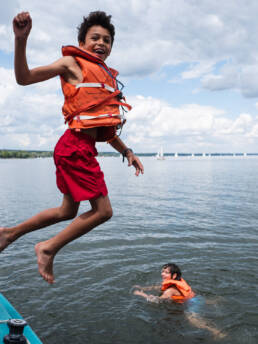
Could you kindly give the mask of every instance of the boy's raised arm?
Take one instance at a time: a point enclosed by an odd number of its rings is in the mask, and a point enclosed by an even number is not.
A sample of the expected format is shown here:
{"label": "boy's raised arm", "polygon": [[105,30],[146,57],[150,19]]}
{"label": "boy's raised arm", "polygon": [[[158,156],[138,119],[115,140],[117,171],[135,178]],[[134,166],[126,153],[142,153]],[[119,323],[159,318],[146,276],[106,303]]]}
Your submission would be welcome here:
{"label": "boy's raised arm", "polygon": [[28,12],[22,12],[17,15],[13,20],[13,29],[15,36],[15,56],[14,61],[15,73],[16,79],[18,84],[23,85],[27,85],[35,83],[49,79],[58,75],[65,74],[67,70],[65,62],[68,59],[62,58],[51,64],[47,66],[38,67],[33,69],[29,69],[27,62],[26,54],[26,50],[27,40],[31,30],[32,26],[32,20]]}

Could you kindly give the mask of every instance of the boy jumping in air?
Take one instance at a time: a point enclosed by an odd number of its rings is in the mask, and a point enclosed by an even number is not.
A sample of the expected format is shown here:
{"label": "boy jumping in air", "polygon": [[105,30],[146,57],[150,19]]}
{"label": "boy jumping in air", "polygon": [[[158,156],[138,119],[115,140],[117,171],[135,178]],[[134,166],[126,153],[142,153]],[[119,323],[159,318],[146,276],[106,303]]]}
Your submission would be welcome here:
{"label": "boy jumping in air", "polygon": [[[97,151],[95,147],[96,141],[106,141],[127,159],[129,166],[133,165],[136,170],[136,176],[144,172],[143,166],[138,158],[123,142],[116,134],[116,130],[124,124],[123,114],[120,113],[120,109],[130,109],[118,87],[117,72],[107,66],[104,62],[111,52],[115,31],[110,19],[103,11],[91,12],[88,17],[84,19],[79,29],[78,37],[79,47],[67,46],[62,48],[63,57],[49,65],[29,69],[26,56],[26,43],[33,24],[29,12],[21,12],[13,19],[13,28],[15,36],[15,72],[17,83],[21,85],[28,85],[60,76],[62,88],[64,95],[64,105],[62,109],[65,120],[69,127],[59,140],[55,148],[54,155],[56,170],[57,186],[63,194],[63,203],[58,207],[45,210],[15,227],[0,228],[0,252],[23,235],[38,229],[66,220],[75,218],[68,226],[55,236],[48,240],[38,243],[35,247],[40,275],[50,284],[54,283],[53,262],[56,254],[63,246],[85,234],[97,226],[111,218],[112,214],[112,209],[102,171],[96,159]],[[76,217],[80,202],[88,199],[91,205],[91,210]]]}

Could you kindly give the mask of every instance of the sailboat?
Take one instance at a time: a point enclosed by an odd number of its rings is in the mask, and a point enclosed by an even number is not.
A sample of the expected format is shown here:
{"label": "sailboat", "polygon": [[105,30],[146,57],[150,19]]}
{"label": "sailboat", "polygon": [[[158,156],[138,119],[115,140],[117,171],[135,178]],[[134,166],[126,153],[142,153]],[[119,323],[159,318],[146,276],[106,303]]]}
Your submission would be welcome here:
{"label": "sailboat", "polygon": [[158,152],[156,156],[157,160],[165,160],[164,153],[163,154],[163,149],[162,146],[159,152]]}

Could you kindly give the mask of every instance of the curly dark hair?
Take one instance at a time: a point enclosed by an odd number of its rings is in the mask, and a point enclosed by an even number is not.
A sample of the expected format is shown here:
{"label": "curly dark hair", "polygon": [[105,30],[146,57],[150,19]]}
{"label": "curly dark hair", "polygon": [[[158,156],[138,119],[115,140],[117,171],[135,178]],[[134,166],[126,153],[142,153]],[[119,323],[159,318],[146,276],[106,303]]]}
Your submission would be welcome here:
{"label": "curly dark hair", "polygon": [[177,280],[181,280],[181,274],[182,276],[180,268],[175,264],[171,263],[167,263],[169,264],[166,264],[162,266],[162,270],[168,268],[171,274],[171,278],[175,272],[176,274],[177,275],[175,279]]}
{"label": "curly dark hair", "polygon": [[90,12],[90,13],[87,17],[83,17],[83,21],[80,26],[77,27],[78,31],[78,42],[85,42],[85,37],[90,27],[97,25],[101,26],[109,31],[111,38],[111,45],[113,45],[115,33],[115,28],[114,26],[111,22],[111,15],[107,15],[105,12],[101,11],[93,11],[95,12]]}

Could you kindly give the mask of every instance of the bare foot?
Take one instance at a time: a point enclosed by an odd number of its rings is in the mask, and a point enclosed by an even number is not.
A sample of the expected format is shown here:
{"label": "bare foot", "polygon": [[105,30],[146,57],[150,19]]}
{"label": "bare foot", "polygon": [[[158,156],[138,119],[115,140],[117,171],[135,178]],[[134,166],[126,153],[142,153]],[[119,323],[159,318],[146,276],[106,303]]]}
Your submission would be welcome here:
{"label": "bare foot", "polygon": [[10,244],[11,244],[13,240],[11,240],[10,232],[10,228],[0,227],[0,252],[1,252]]}
{"label": "bare foot", "polygon": [[53,267],[53,263],[54,257],[50,252],[45,249],[44,248],[44,242],[42,242],[35,245],[35,252],[37,256],[38,268],[38,270],[40,274],[43,278],[45,280],[50,284],[53,284],[54,282]]}
{"label": "bare foot", "polygon": [[227,335],[228,334],[219,331],[216,333],[214,333],[215,338],[222,339],[226,337]]}

